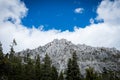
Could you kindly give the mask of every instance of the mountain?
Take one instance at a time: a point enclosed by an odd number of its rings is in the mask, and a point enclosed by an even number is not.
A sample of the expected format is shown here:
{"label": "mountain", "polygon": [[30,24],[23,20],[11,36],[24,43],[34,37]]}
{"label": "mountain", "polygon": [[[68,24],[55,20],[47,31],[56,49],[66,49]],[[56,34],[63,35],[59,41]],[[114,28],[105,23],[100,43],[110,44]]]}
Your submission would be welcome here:
{"label": "mountain", "polygon": [[27,56],[28,53],[32,59],[35,59],[36,55],[38,55],[39,53],[41,61],[43,61],[43,57],[44,59],[46,52],[49,55],[52,61],[52,65],[54,65],[60,72],[60,70],[64,70],[66,68],[67,64],[69,58],[71,58],[71,55],[75,50],[78,58],[78,63],[82,74],[86,73],[85,72],[85,69],[89,67],[93,67],[95,71],[100,72],[100,74],[103,70],[103,68],[105,68],[109,70],[116,71],[120,71],[120,51],[115,49],[116,48],[111,48],[97,47],[93,47],[89,46],[82,44],[84,45],[77,44],[79,45],[76,45],[72,43],[71,42],[64,39],[59,40],[57,39],[56,39],[51,42],[43,46],[41,46],[37,48],[32,50],[28,49],[17,53],[17,55],[24,57]]}

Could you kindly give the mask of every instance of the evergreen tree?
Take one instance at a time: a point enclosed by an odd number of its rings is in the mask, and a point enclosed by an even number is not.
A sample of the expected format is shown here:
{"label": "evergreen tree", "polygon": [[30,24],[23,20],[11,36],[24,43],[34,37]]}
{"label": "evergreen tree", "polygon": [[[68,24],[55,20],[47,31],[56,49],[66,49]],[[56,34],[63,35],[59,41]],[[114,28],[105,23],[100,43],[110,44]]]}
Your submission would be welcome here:
{"label": "evergreen tree", "polygon": [[[28,57],[27,55],[27,61],[24,68],[25,72],[24,78],[26,79],[24,80],[34,80],[35,78],[35,74],[34,61],[30,58],[30,54]],[[29,53],[28,52],[28,54],[29,54]]]}
{"label": "evergreen tree", "polygon": [[[22,67],[21,60],[20,56],[15,56],[14,46],[18,45],[17,44],[15,40],[13,40],[12,44],[9,46],[11,47],[10,50],[9,58],[8,58],[10,63],[9,64],[9,69],[10,69],[8,73],[8,79],[11,80],[21,80],[21,76],[22,72],[21,74],[22,70]],[[7,54],[6,58],[8,56]]]}
{"label": "evergreen tree", "polygon": [[12,62],[16,61],[14,60],[15,58],[14,53],[15,55],[14,46],[16,46],[17,45],[16,40],[15,42],[15,38],[10,46],[10,51],[9,60]]}
{"label": "evergreen tree", "polygon": [[58,73],[56,67],[52,66],[52,80],[57,80],[58,78]]}
{"label": "evergreen tree", "polygon": [[108,74],[108,70],[104,67],[103,66],[103,71],[102,76],[103,80],[108,80],[108,76],[109,78]]}
{"label": "evergreen tree", "polygon": [[8,52],[4,57],[2,66],[5,66],[3,67],[4,79],[0,79],[3,80],[8,80],[8,75],[10,71],[10,63],[8,57]]}
{"label": "evergreen tree", "polygon": [[10,51],[9,58],[10,64],[9,69],[10,67],[9,75],[8,76],[9,80],[15,80],[15,75],[16,77],[15,72],[16,67],[15,69],[16,66],[14,52],[15,54],[14,48],[13,48],[15,45],[14,40],[10,46]]}
{"label": "evergreen tree", "polygon": [[3,52],[2,49],[3,51],[2,47],[2,43],[0,41],[0,57],[3,56]]}
{"label": "evergreen tree", "polygon": [[72,77],[73,80],[80,80],[81,78],[80,71],[79,67],[77,63],[77,57],[76,52],[74,52],[72,58],[72,67],[71,71]]}
{"label": "evergreen tree", "polygon": [[61,71],[59,75],[58,80],[64,80],[63,72]]}
{"label": "evergreen tree", "polygon": [[2,61],[4,57],[3,56],[2,45],[0,41],[0,66],[2,66]]}
{"label": "evergreen tree", "polygon": [[77,56],[75,51],[72,56],[72,59],[69,59],[66,73],[66,80],[81,80],[81,76],[79,67],[77,63]]}
{"label": "evergreen tree", "polygon": [[11,45],[10,44],[10,48],[9,61],[10,62],[9,69],[10,69],[9,72],[8,76],[9,80],[16,80],[17,76],[16,78],[17,68],[17,58],[15,56],[14,45],[15,47],[16,43],[14,39]]}
{"label": "evergreen tree", "polygon": [[101,80],[101,77],[97,74],[99,73],[94,72],[94,69],[90,67],[87,69],[86,70],[86,80]]}
{"label": "evergreen tree", "polygon": [[21,80],[22,78],[22,73],[23,75],[22,68],[22,61],[20,56],[15,56],[15,63],[16,65],[14,71],[15,71],[16,79],[14,80]]}
{"label": "evergreen tree", "polygon": [[52,71],[51,66],[51,62],[50,57],[46,54],[44,59],[44,63],[42,67],[42,73],[41,80],[52,80],[52,74],[51,76]]}
{"label": "evergreen tree", "polygon": [[4,61],[4,55],[3,57],[2,45],[0,41],[0,79],[2,79],[4,75],[4,69],[5,71],[4,66],[5,68]]}
{"label": "evergreen tree", "polygon": [[14,54],[15,52],[12,46],[11,47],[10,54],[9,55],[9,59],[11,62],[14,61]]}
{"label": "evergreen tree", "polygon": [[72,80],[72,70],[71,72],[72,68],[72,62],[70,58],[69,58],[67,66],[66,75],[66,80]]}
{"label": "evergreen tree", "polygon": [[119,77],[120,74],[116,71],[107,70],[104,66],[102,76],[102,80],[120,80],[120,75]]}
{"label": "evergreen tree", "polygon": [[40,80],[41,78],[41,67],[40,58],[38,54],[37,57],[35,64],[35,74],[36,80]]}

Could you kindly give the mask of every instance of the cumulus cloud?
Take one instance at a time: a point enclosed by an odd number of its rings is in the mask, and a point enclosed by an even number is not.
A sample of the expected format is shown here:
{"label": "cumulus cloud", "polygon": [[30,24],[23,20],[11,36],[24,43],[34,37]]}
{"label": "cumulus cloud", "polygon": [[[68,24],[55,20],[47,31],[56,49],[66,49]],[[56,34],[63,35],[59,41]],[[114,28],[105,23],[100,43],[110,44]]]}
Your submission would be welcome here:
{"label": "cumulus cloud", "polygon": [[104,0],[104,2],[103,0],[97,10],[98,15],[96,19],[99,20],[103,19],[105,23],[117,26],[117,25],[120,26],[120,0],[115,0],[111,1],[107,0]]}
{"label": "cumulus cloud", "polygon": [[21,3],[20,0],[0,0],[0,22],[7,21],[9,19],[10,19],[15,23],[20,23],[21,21],[21,17],[22,19],[25,15],[27,11],[27,9],[22,1]]}
{"label": "cumulus cloud", "polygon": [[92,24],[94,24],[94,19],[92,17],[90,20],[91,25]]}
{"label": "cumulus cloud", "polygon": [[77,8],[73,11],[76,13],[83,13],[84,9],[82,8]]}
{"label": "cumulus cloud", "polygon": [[[99,19],[103,19],[105,21],[102,23],[94,24],[92,20],[91,21],[92,24],[84,28],[80,28],[76,26],[75,27],[73,32],[71,32],[67,30],[62,32],[59,30],[51,30],[45,31],[43,30],[44,26],[42,24],[39,28],[31,27],[33,28],[28,28],[25,26],[20,24],[21,20],[21,18],[25,16],[27,11],[27,9],[24,4],[18,0],[11,0],[14,2],[10,2],[6,3],[6,5],[0,5],[0,9],[2,9],[4,6],[7,8],[4,8],[3,12],[0,12],[1,15],[0,16],[1,23],[0,24],[0,41],[2,42],[4,51],[5,53],[9,51],[9,46],[14,38],[16,39],[18,45],[15,48],[16,51],[20,51],[24,49],[28,48],[32,49],[45,44],[57,38],[58,39],[64,38],[76,44],[85,44],[93,46],[97,46],[102,47],[100,46],[109,47],[114,47],[120,50],[120,44],[119,46],[120,40],[120,36],[119,38],[120,30],[120,26],[118,22],[116,21],[120,21],[118,13],[120,14],[119,9],[120,11],[119,0],[111,1],[106,0],[101,2],[102,3],[98,6],[97,13],[98,15],[96,19],[99,20]],[[6,18],[10,18],[9,17],[16,20],[15,23],[5,20]],[[7,7],[6,6],[10,6],[8,5],[13,6],[15,7],[12,7],[12,10]],[[1,2],[7,1],[9,0],[0,0],[1,1],[0,4],[4,4]],[[16,6],[20,9],[18,12],[17,12]],[[105,17],[103,13],[101,13],[105,11],[106,16]],[[6,13],[6,11],[10,14],[2,14],[5,13]],[[104,6],[106,5],[104,4],[110,4],[108,5]],[[114,21],[112,24],[111,21]],[[113,9],[110,11],[108,10]],[[115,6],[114,7],[114,8],[111,7]],[[103,10],[102,12],[100,11]],[[115,13],[118,12],[117,14]],[[115,25],[110,25],[113,24]]]}

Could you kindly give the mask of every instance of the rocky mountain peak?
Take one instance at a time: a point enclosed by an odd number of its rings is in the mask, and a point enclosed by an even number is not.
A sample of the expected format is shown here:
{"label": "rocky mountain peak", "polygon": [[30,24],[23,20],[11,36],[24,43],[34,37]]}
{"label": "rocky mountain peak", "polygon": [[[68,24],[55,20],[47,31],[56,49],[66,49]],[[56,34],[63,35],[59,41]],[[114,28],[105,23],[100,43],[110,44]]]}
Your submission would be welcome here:
{"label": "rocky mountain peak", "polygon": [[97,47],[93,47],[85,45],[79,45],[81,44],[76,45],[65,39],[59,39],[61,40],[56,39],[51,42],[43,46],[41,46],[35,49],[31,50],[27,50],[19,52],[22,57],[23,55],[23,57],[27,54],[29,53],[32,59],[34,59],[39,53],[41,60],[42,61],[45,56],[46,52],[49,55],[52,61],[52,65],[54,65],[60,72],[60,70],[64,70],[66,68],[69,57],[70,59],[72,54],[75,50],[78,58],[78,62],[80,69],[83,75],[85,73],[85,69],[89,67],[93,67],[97,72],[102,72],[104,67],[110,70],[119,71],[120,71],[120,51],[115,49],[116,48],[111,48]]}
{"label": "rocky mountain peak", "polygon": [[62,46],[68,45],[72,45],[71,41],[67,41],[66,39],[59,39],[61,40],[57,39],[54,39],[53,41],[45,45],[45,46],[49,46],[60,45],[64,45]]}

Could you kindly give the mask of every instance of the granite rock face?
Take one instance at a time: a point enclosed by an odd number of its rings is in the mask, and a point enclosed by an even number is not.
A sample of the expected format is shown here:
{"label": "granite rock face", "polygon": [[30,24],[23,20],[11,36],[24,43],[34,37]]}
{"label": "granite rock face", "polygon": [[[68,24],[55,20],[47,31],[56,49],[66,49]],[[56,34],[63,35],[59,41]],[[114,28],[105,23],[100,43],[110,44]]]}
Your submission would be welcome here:
{"label": "granite rock face", "polygon": [[35,58],[39,53],[41,61],[43,61],[43,57],[44,59],[46,52],[49,55],[52,61],[52,65],[54,65],[60,72],[60,70],[64,70],[66,68],[67,64],[69,58],[71,58],[72,53],[75,51],[77,55],[78,59],[78,63],[82,74],[86,73],[85,72],[85,69],[89,67],[93,67],[95,71],[102,73],[100,72],[102,72],[104,67],[110,70],[115,71],[120,71],[120,51],[115,49],[116,48],[111,48],[97,47],[93,47],[85,45],[79,45],[81,44],[76,45],[72,43],[71,42],[64,39],[58,40],[59,39],[55,39],[55,40],[43,46],[41,46],[35,49],[31,50],[28,49],[17,53],[17,55],[24,57],[24,55],[25,57],[28,53],[32,59],[36,59]]}

